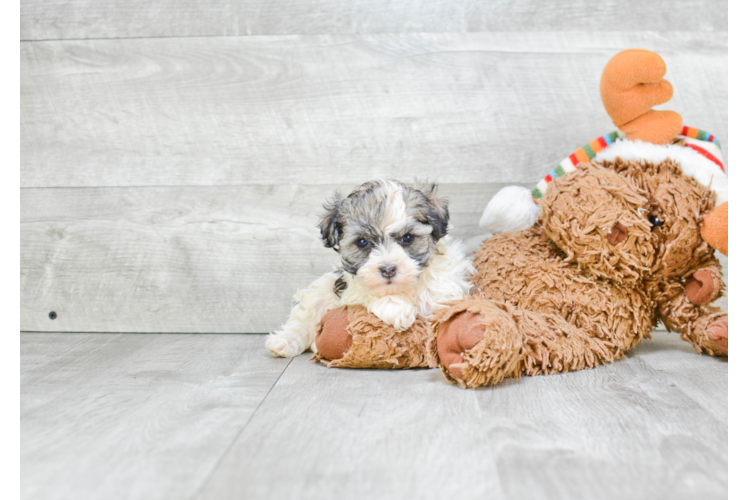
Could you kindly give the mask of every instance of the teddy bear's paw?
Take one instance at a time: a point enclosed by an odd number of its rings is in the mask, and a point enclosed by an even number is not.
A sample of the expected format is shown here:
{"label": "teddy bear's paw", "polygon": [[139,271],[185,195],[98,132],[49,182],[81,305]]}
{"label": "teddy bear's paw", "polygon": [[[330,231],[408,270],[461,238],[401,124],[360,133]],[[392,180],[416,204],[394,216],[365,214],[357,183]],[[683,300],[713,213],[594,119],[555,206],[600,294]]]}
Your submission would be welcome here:
{"label": "teddy bear's paw", "polygon": [[699,270],[686,279],[685,286],[686,295],[691,303],[698,305],[708,303],[715,299],[715,283],[712,274],[706,270]]}
{"label": "teddy bear's paw", "polygon": [[343,358],[345,354],[350,348],[352,344],[352,336],[348,329],[349,323],[347,309],[343,308],[338,308],[332,310],[325,314],[321,321],[321,327],[315,341],[317,353],[324,358],[330,361]]}
{"label": "teddy bear's paw", "polygon": [[450,373],[456,380],[460,381],[464,381],[464,370],[468,369],[469,365],[465,361],[460,363],[454,363],[448,366],[447,368]]}
{"label": "teddy bear's paw", "polygon": [[723,317],[710,324],[707,330],[707,336],[724,355],[728,355],[728,317]]}
{"label": "teddy bear's paw", "polygon": [[464,371],[468,365],[464,362],[463,353],[470,350],[484,338],[486,328],[481,315],[467,312],[463,312],[443,324],[437,338],[437,351],[440,362],[456,380],[461,381],[464,377]]}

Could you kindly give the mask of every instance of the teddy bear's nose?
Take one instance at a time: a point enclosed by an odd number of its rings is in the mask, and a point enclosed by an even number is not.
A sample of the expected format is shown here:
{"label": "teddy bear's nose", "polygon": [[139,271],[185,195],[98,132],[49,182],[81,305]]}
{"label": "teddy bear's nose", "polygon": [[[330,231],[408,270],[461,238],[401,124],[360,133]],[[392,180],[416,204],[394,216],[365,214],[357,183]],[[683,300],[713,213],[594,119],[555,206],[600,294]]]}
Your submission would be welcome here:
{"label": "teddy bear's nose", "polygon": [[610,244],[615,246],[627,239],[628,231],[627,227],[619,222],[617,222],[611,229],[609,233],[607,234],[607,238]]}

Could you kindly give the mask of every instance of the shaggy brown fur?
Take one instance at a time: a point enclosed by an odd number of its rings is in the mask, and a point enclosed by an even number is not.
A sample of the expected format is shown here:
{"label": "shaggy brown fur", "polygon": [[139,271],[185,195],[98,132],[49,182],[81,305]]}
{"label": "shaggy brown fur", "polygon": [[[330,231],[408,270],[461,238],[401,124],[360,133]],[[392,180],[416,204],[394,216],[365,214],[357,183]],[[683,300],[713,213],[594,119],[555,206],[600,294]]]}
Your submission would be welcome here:
{"label": "shaggy brown fur", "polygon": [[[714,251],[700,234],[703,216],[714,208],[715,197],[713,192],[690,177],[683,175],[678,164],[668,160],[655,164],[646,161],[628,162],[619,159],[614,162],[605,162],[600,165],[628,178],[647,195],[651,204],[649,215],[657,215],[664,224],[652,232],[657,253],[651,270],[644,276],[643,285],[646,292],[656,304],[658,317],[669,330],[681,333],[682,338],[692,344],[698,352],[706,352],[712,355],[724,354],[706,335],[706,331],[711,323],[726,315],[715,308],[704,305],[721,297],[724,292],[720,263],[714,255]],[[707,278],[710,291],[706,300],[700,295],[698,286],[689,296],[686,286],[696,273]]]}
{"label": "shaggy brown fur", "polygon": [[347,314],[347,325],[338,321],[322,321],[318,327],[317,344],[324,336],[334,339],[328,343],[338,344],[341,337],[351,337],[349,349],[339,358],[337,352],[325,358],[319,351],[312,359],[321,362],[329,367],[350,368],[360,368],[401,369],[438,366],[436,357],[430,357],[424,349],[427,339],[432,336],[431,324],[419,317],[407,331],[398,332],[361,306],[355,306],[336,309],[326,314],[334,316],[341,314],[341,311]]}
{"label": "shaggy brown fur", "polygon": [[[447,378],[458,383],[462,388],[496,384],[506,377],[564,372],[594,367],[623,355],[611,342],[590,335],[580,328],[556,315],[546,314],[519,308],[508,303],[488,300],[484,297],[471,297],[437,312],[434,333],[429,339],[427,349],[431,356],[438,356],[441,369]],[[462,352],[463,362],[446,366],[444,362],[446,358],[440,351],[441,330],[448,330],[448,322],[464,314],[472,314],[475,321],[484,327],[485,336]]]}
{"label": "shaggy brown fur", "polygon": [[[620,161],[586,164],[551,183],[542,201],[538,225],[524,231],[496,235],[486,240],[476,253],[474,282],[482,294],[459,302],[437,314],[437,322],[428,347],[433,352],[434,344],[446,353],[454,343],[447,336],[460,340],[460,332],[449,334],[450,320],[467,311],[475,315],[470,319],[485,327],[485,337],[473,346],[462,350],[463,363],[440,364],[445,375],[465,388],[493,384],[508,376],[546,374],[592,367],[624,356],[625,351],[647,338],[660,320],[700,351],[719,356],[725,352],[707,334],[710,329],[727,329],[726,314],[704,304],[721,296],[724,285],[714,251],[700,236],[700,217],[714,205],[714,193],[682,174],[678,165],[667,161],[655,165],[645,162]],[[663,224],[656,228],[648,219],[656,215]],[[609,237],[614,230],[617,238]]]}
{"label": "shaggy brown fur", "polygon": [[[476,271],[473,281],[486,298],[498,302],[505,302],[519,308],[557,316],[577,327],[589,332],[592,336],[612,342],[617,348],[616,357],[649,335],[653,304],[639,289],[630,290],[622,284],[607,280],[597,280],[582,273],[575,263],[567,259],[539,225],[525,231],[496,235],[486,240],[476,253],[474,264]],[[636,317],[632,317],[631,310],[642,311]]]}

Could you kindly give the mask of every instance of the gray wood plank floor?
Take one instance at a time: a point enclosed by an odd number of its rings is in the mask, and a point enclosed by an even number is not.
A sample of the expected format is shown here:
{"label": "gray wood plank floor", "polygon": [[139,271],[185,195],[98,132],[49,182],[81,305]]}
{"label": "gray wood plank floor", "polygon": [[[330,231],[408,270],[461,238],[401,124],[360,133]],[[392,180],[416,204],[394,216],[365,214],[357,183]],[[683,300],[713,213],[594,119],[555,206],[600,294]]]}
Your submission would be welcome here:
{"label": "gray wood plank floor", "polygon": [[447,383],[438,370],[382,371],[328,369],[301,356],[290,361],[269,358],[258,335],[114,334],[61,334],[27,333],[21,334],[22,448],[22,497],[27,499],[338,498],[714,499],[727,497],[727,361],[697,355],[675,335],[657,333],[624,360],[596,369],[569,374],[507,381],[494,388],[467,392]]}
{"label": "gray wood plank floor", "polygon": [[27,498],[176,498],[189,498],[212,473],[214,467],[255,412],[289,362],[268,357],[259,336],[124,335],[106,334],[22,334],[21,341],[21,435],[22,497]]}

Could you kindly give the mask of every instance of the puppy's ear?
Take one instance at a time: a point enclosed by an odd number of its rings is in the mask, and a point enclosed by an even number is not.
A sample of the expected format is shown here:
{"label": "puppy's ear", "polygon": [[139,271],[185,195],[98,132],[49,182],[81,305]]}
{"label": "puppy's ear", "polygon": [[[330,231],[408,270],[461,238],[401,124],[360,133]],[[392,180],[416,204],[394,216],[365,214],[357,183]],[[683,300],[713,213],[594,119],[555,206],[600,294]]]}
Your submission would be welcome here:
{"label": "puppy's ear", "polygon": [[432,226],[432,238],[437,241],[446,235],[449,221],[448,201],[445,199],[437,197],[437,187],[435,183],[417,183],[415,187],[423,193],[427,200],[426,215],[428,223]]}
{"label": "puppy's ear", "polygon": [[335,192],[334,196],[324,206],[325,213],[322,217],[318,225],[319,226],[324,246],[328,248],[332,248],[336,251],[339,251],[339,242],[342,231],[342,221],[340,215],[340,209],[343,201],[343,197],[339,192]]}

